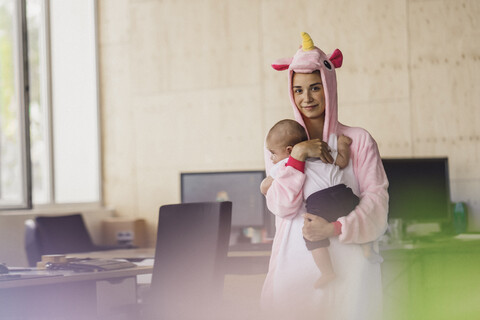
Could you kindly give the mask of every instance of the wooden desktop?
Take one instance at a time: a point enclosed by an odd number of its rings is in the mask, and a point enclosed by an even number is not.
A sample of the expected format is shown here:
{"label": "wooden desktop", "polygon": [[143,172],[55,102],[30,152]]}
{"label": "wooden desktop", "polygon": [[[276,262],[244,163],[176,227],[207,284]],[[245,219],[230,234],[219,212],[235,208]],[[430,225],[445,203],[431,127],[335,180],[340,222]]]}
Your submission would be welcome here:
{"label": "wooden desktop", "polygon": [[18,272],[12,271],[10,275],[20,275],[20,277],[5,281],[0,281],[0,319],[36,319],[40,318],[67,319],[104,317],[123,312],[122,307],[137,304],[137,275],[152,273],[152,267],[143,266],[117,270],[92,272],[76,272],[69,270],[35,270]]}

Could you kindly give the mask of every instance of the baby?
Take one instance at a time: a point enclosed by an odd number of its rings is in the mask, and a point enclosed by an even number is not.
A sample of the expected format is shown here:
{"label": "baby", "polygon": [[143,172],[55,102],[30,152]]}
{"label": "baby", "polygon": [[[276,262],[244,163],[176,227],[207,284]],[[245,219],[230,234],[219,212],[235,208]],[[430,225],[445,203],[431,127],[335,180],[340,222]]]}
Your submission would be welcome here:
{"label": "baby", "polygon": [[[306,206],[307,212],[320,216],[330,222],[336,221],[340,217],[349,214],[359,202],[359,198],[344,183],[342,169],[348,165],[350,156],[350,146],[352,141],[349,137],[342,135],[339,137],[333,136],[332,148],[336,138],[337,150],[332,149],[332,156],[335,162],[331,164],[325,163],[318,159],[307,159],[305,166],[306,177],[303,188],[303,195],[306,200]],[[268,177],[263,180],[260,187],[262,193],[266,194],[277,173],[280,166],[284,166],[295,144],[308,139],[305,129],[294,120],[287,119],[277,122],[270,130],[266,139],[266,145],[271,154],[271,160],[275,164],[271,169]],[[330,243],[328,239],[312,242],[305,239],[307,248],[311,252],[315,262],[321,272],[320,278],[315,282],[314,287],[319,289],[336,277],[329,254],[328,247]],[[364,247],[364,251],[367,257],[371,256],[369,247]]]}

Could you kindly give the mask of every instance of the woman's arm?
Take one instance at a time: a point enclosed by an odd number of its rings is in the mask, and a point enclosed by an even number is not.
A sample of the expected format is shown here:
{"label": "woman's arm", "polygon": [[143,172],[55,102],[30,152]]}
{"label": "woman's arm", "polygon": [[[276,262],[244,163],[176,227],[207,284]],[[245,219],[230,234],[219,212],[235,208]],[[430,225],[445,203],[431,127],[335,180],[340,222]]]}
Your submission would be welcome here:
{"label": "woman's arm", "polygon": [[358,142],[353,138],[352,158],[353,162],[353,167],[359,186],[359,193],[360,202],[354,210],[346,216],[338,219],[342,226],[339,241],[346,243],[364,243],[376,240],[387,230],[388,204],[388,181],[383,166],[377,145],[375,141],[366,131],[362,130],[363,132]]}
{"label": "woman's arm", "polygon": [[[338,235],[341,242],[346,243],[364,243],[376,240],[386,231],[387,225],[388,201],[388,183],[376,142],[373,139],[366,131],[360,129],[362,133],[354,138],[353,154],[352,155],[354,170],[358,181],[360,194],[360,202],[355,209],[346,216],[339,218],[335,223],[329,223],[325,219],[307,214],[305,216],[305,223],[303,229],[303,234],[305,238],[311,241],[316,241]],[[359,143],[355,140],[358,138]]]}
{"label": "woman's arm", "polygon": [[294,146],[291,153],[291,157],[295,159],[300,161],[304,161],[308,158],[319,158],[322,162],[331,164],[335,162],[331,154],[331,150],[327,143],[319,139],[313,139],[298,143]]}

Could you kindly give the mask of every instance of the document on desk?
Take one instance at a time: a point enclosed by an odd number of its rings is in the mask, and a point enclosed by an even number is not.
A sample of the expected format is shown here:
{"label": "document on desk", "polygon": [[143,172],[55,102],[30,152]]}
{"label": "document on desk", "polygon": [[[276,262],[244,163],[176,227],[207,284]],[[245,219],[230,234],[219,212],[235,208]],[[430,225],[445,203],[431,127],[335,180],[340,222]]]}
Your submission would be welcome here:
{"label": "document on desk", "polygon": [[47,263],[45,267],[49,270],[70,270],[76,272],[89,272],[100,271],[117,270],[136,267],[136,264],[128,261],[120,260],[98,259],[76,259],[67,262],[51,263]]}
{"label": "document on desk", "polygon": [[103,259],[85,259],[68,263],[68,268],[73,269],[71,270],[92,271],[116,270],[122,269],[136,267],[136,264],[128,261],[117,260]]}
{"label": "document on desk", "polygon": [[[152,275],[151,273],[149,274],[145,274],[137,275],[137,284],[142,285],[150,285],[152,281]],[[134,263],[138,266],[146,266],[154,268],[153,267],[154,263],[154,259],[145,259],[142,261]]]}

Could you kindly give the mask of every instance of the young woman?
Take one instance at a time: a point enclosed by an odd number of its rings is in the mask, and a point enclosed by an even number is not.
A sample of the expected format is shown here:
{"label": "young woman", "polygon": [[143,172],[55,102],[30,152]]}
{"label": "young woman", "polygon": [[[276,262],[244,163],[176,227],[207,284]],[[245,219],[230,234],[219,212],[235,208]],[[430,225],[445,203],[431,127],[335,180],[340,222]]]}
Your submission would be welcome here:
{"label": "young woman", "polygon": [[[262,294],[262,306],[274,316],[288,319],[333,319],[338,320],[381,319],[382,292],[380,264],[369,261],[364,255],[360,244],[377,240],[386,231],[388,204],[387,181],[376,142],[365,129],[344,126],[337,120],[337,98],[335,69],[341,66],[343,57],[339,50],[328,56],[315,46],[308,35],[303,33],[303,44],[293,58],[284,59],[273,65],[276,70],[288,70],[290,98],[296,121],[306,128],[310,140],[297,144],[293,149],[286,166],[277,172],[277,176],[266,194],[267,206],[276,216],[276,231],[269,268]],[[316,157],[327,163],[333,162],[327,142],[331,134],[346,135],[352,139],[350,163],[343,171],[347,184],[360,199],[360,203],[352,212],[330,224],[320,217],[306,213],[302,192],[305,175],[303,171],[305,158]],[[310,254],[305,248],[303,237],[311,241],[329,238],[331,243],[329,249],[337,277],[322,289],[314,289],[311,284],[318,275],[318,270]],[[271,166],[270,155],[266,149],[265,160],[267,175]]]}

